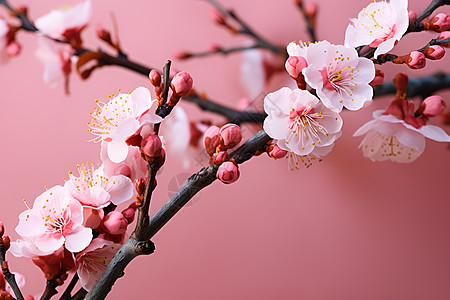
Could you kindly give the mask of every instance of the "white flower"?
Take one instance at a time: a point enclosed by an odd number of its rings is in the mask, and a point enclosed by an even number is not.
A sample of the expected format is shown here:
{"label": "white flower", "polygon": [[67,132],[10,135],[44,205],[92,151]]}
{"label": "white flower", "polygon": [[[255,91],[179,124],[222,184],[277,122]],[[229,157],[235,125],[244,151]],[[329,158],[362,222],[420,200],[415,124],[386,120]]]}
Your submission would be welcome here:
{"label": "white flower", "polygon": [[293,152],[299,155],[307,155],[313,152],[314,149],[331,145],[340,136],[340,132],[342,125],[342,120],[339,114],[325,107],[322,102],[308,91],[298,89],[294,90],[285,87],[273,93],[267,95],[264,101],[264,107],[265,111],[268,115],[264,122],[264,129],[269,136],[277,140],[277,145],[284,150]]}
{"label": "white flower", "polygon": [[348,109],[353,110],[357,110],[363,107],[364,102],[371,100],[373,95],[373,89],[369,84],[373,79],[375,75],[375,68],[372,62],[366,58],[360,58],[354,48],[350,48],[339,45],[333,45],[326,41],[323,41],[316,44],[312,44],[308,47],[307,54],[308,67],[302,71],[308,84],[317,91],[317,94],[326,107],[340,112],[344,106]]}
{"label": "white flower", "polygon": [[425,125],[417,128],[392,115],[383,115],[384,110],[378,110],[373,113],[374,120],[365,124],[354,133],[354,136],[366,135],[360,145],[363,151],[364,156],[369,158],[373,161],[380,161],[389,160],[402,163],[408,163],[413,161],[419,157],[425,148],[425,137],[440,142],[450,142],[450,137],[439,127],[431,125]]}
{"label": "white flower", "polygon": [[39,30],[42,33],[56,39],[69,38],[68,36],[69,31],[81,31],[89,23],[92,13],[92,5],[90,0],[88,0],[73,6],[66,5],[60,9],[53,10],[47,14],[36,19],[35,25]]}
{"label": "white flower", "polygon": [[358,18],[349,20],[351,21],[346,31],[345,42],[346,47],[355,47],[367,45],[373,48],[377,48],[374,55],[375,59],[379,55],[384,54],[389,52],[401,38],[408,28],[409,23],[408,12],[407,8],[408,4],[408,0],[391,0],[389,3],[385,1],[371,3],[358,14]]}
{"label": "white flower", "polygon": [[143,87],[139,87],[131,93],[127,94],[120,94],[112,99],[107,103],[103,103],[92,113],[92,120],[89,124],[91,133],[97,136],[93,141],[102,141],[107,142],[107,154],[110,160],[115,163],[120,163],[126,159],[128,152],[128,146],[125,141],[145,125],[160,122],[162,118],[149,111],[157,101],[151,99],[150,91]]}
{"label": "white flower", "polygon": [[312,44],[308,44],[306,43],[301,41],[297,43],[298,42],[292,41],[294,42],[289,43],[286,49],[289,56],[300,56],[305,58],[307,57],[307,53],[308,47]]}

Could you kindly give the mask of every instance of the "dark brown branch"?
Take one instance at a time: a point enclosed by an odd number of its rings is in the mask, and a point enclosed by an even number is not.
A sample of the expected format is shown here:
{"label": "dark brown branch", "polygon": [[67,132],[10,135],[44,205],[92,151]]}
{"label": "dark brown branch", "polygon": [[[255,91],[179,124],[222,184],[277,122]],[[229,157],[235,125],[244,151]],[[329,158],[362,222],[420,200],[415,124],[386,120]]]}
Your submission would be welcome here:
{"label": "dark brown branch", "polygon": [[63,294],[60,298],[60,300],[70,300],[72,299],[71,294],[77,283],[79,279],[79,277],[77,273],[75,273],[73,277]]}
{"label": "dark brown branch", "polygon": [[247,51],[248,50],[264,48],[259,44],[254,44],[256,45],[237,47],[229,48],[223,49],[225,48],[218,47],[214,50],[201,52],[193,53],[185,53],[185,55],[182,59],[198,58],[203,57],[209,56],[217,54],[226,55],[237,52]]}
{"label": "dark brown branch", "polygon": [[212,5],[224,14],[229,16],[237,22],[242,28],[237,32],[240,34],[248,35],[255,39],[255,40],[260,46],[269,50],[276,54],[285,56],[284,50],[279,47],[269,42],[263,38],[253,30],[239,17],[238,17],[234,11],[227,9],[215,0],[206,0]]}
{"label": "dark brown branch", "polygon": [[[198,173],[192,175],[179,191],[152,217],[148,226],[147,237],[149,239],[153,237],[196,193],[216,180],[216,174],[218,167],[214,164],[206,168],[201,169]],[[121,248],[108,265],[106,269],[89,293],[86,300],[100,299],[104,299],[117,279],[123,276],[125,267],[136,257],[140,255],[149,254],[154,251],[154,245],[149,240],[140,242],[131,237]],[[264,152],[271,138],[262,130],[229,155],[234,159],[236,163],[242,163],[248,160],[256,154]]]}
{"label": "dark brown branch", "polygon": [[13,291],[18,300],[23,300],[24,298],[17,283],[15,279],[15,275],[14,274],[10,272],[9,268],[8,263],[6,260],[6,253],[7,251],[5,246],[0,236],[0,262],[2,270],[2,272],[6,281],[9,285]]}
{"label": "dark brown branch", "polygon": [[88,292],[82,288],[81,289],[77,291],[77,293],[70,299],[73,300],[80,300],[84,299]]}
{"label": "dark brown branch", "polygon": [[47,280],[46,285],[46,287],[43,294],[40,299],[41,300],[46,300],[50,299],[59,292],[55,289],[58,287],[58,284],[56,280]]}

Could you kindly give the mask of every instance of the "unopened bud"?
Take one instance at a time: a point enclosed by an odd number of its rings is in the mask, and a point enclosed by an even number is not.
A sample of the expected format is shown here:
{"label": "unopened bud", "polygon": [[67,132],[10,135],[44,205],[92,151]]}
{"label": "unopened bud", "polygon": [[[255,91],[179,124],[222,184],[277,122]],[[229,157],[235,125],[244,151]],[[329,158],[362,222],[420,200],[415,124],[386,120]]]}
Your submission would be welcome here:
{"label": "unopened bud", "polygon": [[193,55],[192,54],[186,51],[178,51],[173,54],[173,55],[176,59],[180,59],[181,60],[189,58]]}
{"label": "unopened bud", "polygon": [[[450,31],[443,31],[445,32],[441,32],[437,39],[439,40],[443,39],[447,39],[450,38]],[[445,43],[443,44],[439,45],[446,48],[450,48],[450,43]]]}
{"label": "unopened bud", "polygon": [[226,23],[225,21],[225,17],[222,12],[215,8],[212,8],[209,15],[211,20],[216,23],[220,25],[224,25]]}
{"label": "unopened bud", "polygon": [[35,300],[35,298],[31,295],[26,295],[24,298],[24,300]]}
{"label": "unopened bud", "polygon": [[192,88],[193,86],[193,79],[191,75],[187,72],[178,72],[173,78],[171,82],[171,87],[173,91],[177,96],[182,97],[188,94]]}
{"label": "unopened bud", "polygon": [[210,126],[206,131],[204,135],[203,140],[204,145],[207,152],[210,156],[214,153],[216,152],[216,148],[219,146],[220,138],[220,128],[216,126]]}
{"label": "unopened bud", "polygon": [[417,51],[412,51],[407,57],[406,62],[408,66],[412,69],[421,69],[425,67],[426,65],[426,59],[425,55],[421,52]]}
{"label": "unopened bud", "polygon": [[217,153],[214,153],[212,156],[212,162],[218,166],[227,161],[228,161],[228,153],[225,151],[221,151]]}
{"label": "unopened bud", "polygon": [[11,247],[10,246],[11,241],[9,236],[3,236],[2,239],[2,243],[4,244],[5,250],[7,250]]}
{"label": "unopened bud", "polygon": [[229,162],[225,162],[219,166],[217,173],[217,178],[221,181],[226,184],[230,184],[235,182],[238,180],[240,173],[237,165],[232,162],[227,161]]}
{"label": "unopened bud", "polygon": [[125,233],[128,225],[128,221],[127,220],[122,213],[115,211],[111,211],[113,212],[108,213],[103,219],[98,229],[101,233],[106,233],[115,235]]}
{"label": "unopened bud", "polygon": [[434,60],[438,60],[444,57],[445,53],[445,49],[442,46],[438,45],[433,45],[431,46],[430,46],[426,49],[423,52],[425,56],[429,59]]}
{"label": "unopened bud", "polygon": [[422,114],[428,117],[434,117],[439,115],[443,113],[446,107],[446,104],[442,97],[435,95],[428,97],[422,102],[421,106]]}
{"label": "unopened bud", "polygon": [[0,238],[4,235],[5,229],[4,230],[4,225],[3,221],[0,220]]}
{"label": "unopened bud", "polygon": [[96,27],[96,33],[98,38],[104,41],[109,44],[112,44],[112,41],[110,32],[105,29],[102,25],[98,24]]}
{"label": "unopened bud", "polygon": [[207,49],[212,52],[218,52],[222,49],[218,44],[214,43],[210,43],[207,45]]}
{"label": "unopened bud", "polygon": [[235,124],[230,123],[221,127],[220,132],[221,139],[220,140],[220,146],[226,149],[229,149],[234,147],[240,143],[242,139],[242,137],[241,130],[239,126]]}
{"label": "unopened bud", "polygon": [[132,223],[135,217],[135,213],[137,208],[136,203],[132,203],[129,207],[122,211],[122,214],[125,218],[129,224]]}
{"label": "unopened bud", "polygon": [[152,85],[156,87],[160,87],[161,83],[161,76],[158,71],[154,70],[151,70],[149,74],[149,78]]}
{"label": "unopened bud", "polygon": [[375,86],[381,85],[383,83],[385,75],[384,76],[384,72],[378,69],[376,69],[375,72],[375,76],[374,78],[369,84],[374,87]]}
{"label": "unopened bud", "polygon": [[417,13],[413,11],[408,11],[408,15],[409,21],[410,24],[416,20],[417,18]]}
{"label": "unopened bud", "polygon": [[144,195],[146,187],[146,179],[142,178],[140,178],[136,180],[135,184],[135,188],[138,195]]}
{"label": "unopened bud", "polygon": [[440,13],[436,15],[436,16],[425,22],[424,21],[424,26],[425,30],[430,30],[438,32],[442,32],[450,29],[450,16],[444,13]]}
{"label": "unopened bud", "polygon": [[276,144],[274,145],[270,145],[267,149],[268,156],[274,159],[279,159],[283,158],[287,155],[287,151],[282,149],[277,145]]}
{"label": "unopened bud", "polygon": [[287,60],[285,64],[285,67],[288,73],[292,78],[296,80],[299,76],[300,73],[301,75],[302,70],[308,66],[307,62],[305,58],[301,56],[292,56],[287,59]]}
{"label": "unopened bud", "polygon": [[399,73],[394,77],[393,82],[397,90],[397,98],[405,99],[406,97],[406,90],[409,80],[408,76],[407,74],[402,72],[403,73]]}
{"label": "unopened bud", "polygon": [[14,41],[10,43],[9,43],[6,48],[5,50],[7,55],[10,57],[13,57],[19,55],[21,50],[21,46],[16,42]]}
{"label": "unopened bud", "polygon": [[308,2],[305,6],[305,13],[307,16],[312,27],[313,28],[315,28],[316,18],[318,11],[318,4],[314,2]]}
{"label": "unopened bud", "polygon": [[162,143],[160,138],[159,137],[159,136],[152,134],[150,134],[143,138],[141,144],[141,148],[144,154],[149,157],[152,158],[159,156],[160,156],[162,147]]}

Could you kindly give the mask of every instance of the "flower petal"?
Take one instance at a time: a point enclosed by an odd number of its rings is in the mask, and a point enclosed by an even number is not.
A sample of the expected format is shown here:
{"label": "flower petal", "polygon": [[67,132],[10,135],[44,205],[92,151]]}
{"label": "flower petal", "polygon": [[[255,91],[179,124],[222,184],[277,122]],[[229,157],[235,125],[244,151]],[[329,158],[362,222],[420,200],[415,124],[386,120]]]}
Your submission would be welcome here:
{"label": "flower petal", "polygon": [[107,148],[107,153],[110,160],[115,163],[119,163],[125,160],[127,156],[128,152],[128,147],[126,143],[124,142],[117,142],[113,141],[108,143]]}
{"label": "flower petal", "polygon": [[91,241],[93,236],[92,234],[92,230],[88,228],[81,226],[77,226],[74,230],[70,235],[66,236],[66,240],[65,245],[66,249],[74,253],[79,252],[86,248],[89,244]]}

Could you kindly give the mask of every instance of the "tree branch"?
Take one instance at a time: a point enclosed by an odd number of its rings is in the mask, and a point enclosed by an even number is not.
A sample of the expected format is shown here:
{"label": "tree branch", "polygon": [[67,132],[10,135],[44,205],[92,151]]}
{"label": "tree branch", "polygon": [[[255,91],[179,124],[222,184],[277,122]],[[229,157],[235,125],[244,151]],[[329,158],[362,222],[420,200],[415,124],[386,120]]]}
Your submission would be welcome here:
{"label": "tree branch", "polygon": [[429,16],[438,8],[445,5],[450,5],[450,0],[433,0],[429,6],[423,11],[421,15],[417,17],[415,21],[411,22],[405,34],[405,35],[411,32],[419,32],[424,30],[424,28],[422,21]]}
{"label": "tree branch", "polygon": [[[197,173],[191,176],[179,191],[152,217],[148,226],[148,239],[152,238],[196,193],[216,180],[216,173],[219,167],[213,164],[211,166],[202,169]],[[121,248],[108,265],[106,269],[89,293],[86,300],[100,299],[104,299],[117,279],[123,276],[125,267],[136,257],[140,255],[149,254],[154,251],[154,245],[147,243],[151,241],[138,241],[131,237]],[[238,165],[248,160],[256,154],[265,151],[267,144],[271,139],[264,131],[260,131],[236,150],[230,154],[230,159],[233,158]]]}
{"label": "tree branch", "polygon": [[217,47],[216,49],[209,51],[200,52],[194,53],[196,52],[190,52],[184,53],[184,56],[179,59],[184,59],[197,58],[209,56],[217,54],[226,55],[237,52],[247,51],[248,50],[264,48],[259,43],[249,46],[243,46],[239,47],[227,48]]}
{"label": "tree branch", "polygon": [[13,291],[18,300],[23,300],[24,298],[17,283],[15,279],[15,275],[14,274],[10,272],[9,268],[8,263],[6,260],[6,254],[7,250],[5,246],[1,237],[0,238],[0,262],[3,274],[5,279]]}

